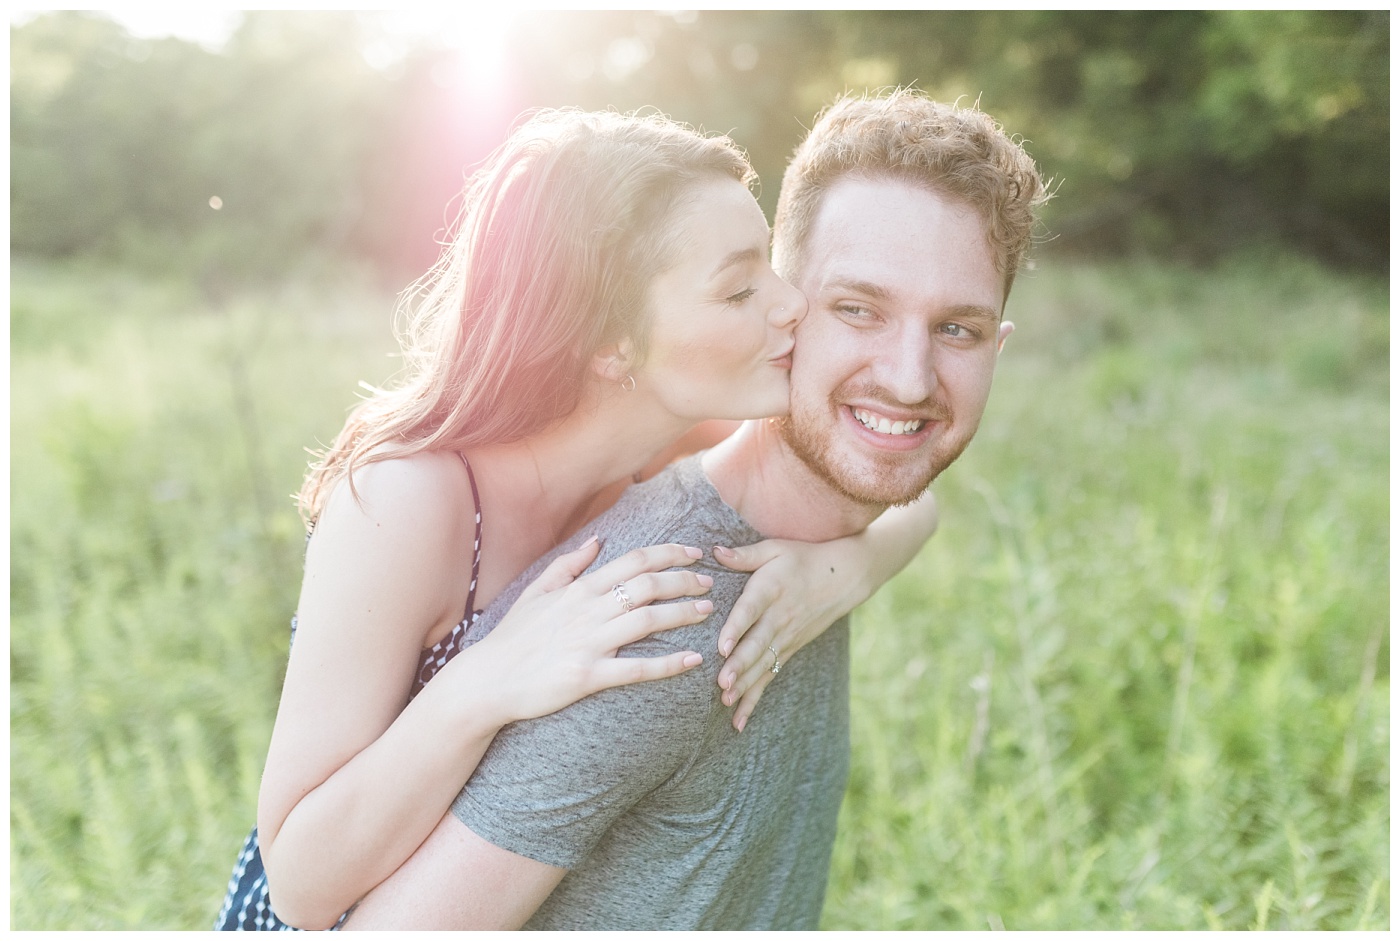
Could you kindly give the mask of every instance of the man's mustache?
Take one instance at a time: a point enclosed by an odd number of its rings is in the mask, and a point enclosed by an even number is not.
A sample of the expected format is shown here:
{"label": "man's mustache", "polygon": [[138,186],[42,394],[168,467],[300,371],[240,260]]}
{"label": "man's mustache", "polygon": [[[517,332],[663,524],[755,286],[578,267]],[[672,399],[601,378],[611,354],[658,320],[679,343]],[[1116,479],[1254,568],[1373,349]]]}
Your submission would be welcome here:
{"label": "man's mustache", "polygon": [[853,399],[877,408],[883,407],[896,414],[914,413],[923,419],[931,421],[950,422],[953,416],[952,408],[947,401],[937,394],[912,405],[901,402],[880,385],[867,381],[843,383],[831,396],[833,403],[842,403]]}

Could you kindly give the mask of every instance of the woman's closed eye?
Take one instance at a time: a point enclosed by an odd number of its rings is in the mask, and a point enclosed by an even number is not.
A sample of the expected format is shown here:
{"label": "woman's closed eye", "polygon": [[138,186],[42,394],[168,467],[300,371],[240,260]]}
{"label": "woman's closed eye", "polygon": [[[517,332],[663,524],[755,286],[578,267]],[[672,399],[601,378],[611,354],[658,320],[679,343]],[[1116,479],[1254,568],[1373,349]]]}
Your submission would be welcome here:
{"label": "woman's closed eye", "polygon": [[727,303],[733,305],[741,304],[756,293],[756,289],[752,288],[746,288],[726,298]]}

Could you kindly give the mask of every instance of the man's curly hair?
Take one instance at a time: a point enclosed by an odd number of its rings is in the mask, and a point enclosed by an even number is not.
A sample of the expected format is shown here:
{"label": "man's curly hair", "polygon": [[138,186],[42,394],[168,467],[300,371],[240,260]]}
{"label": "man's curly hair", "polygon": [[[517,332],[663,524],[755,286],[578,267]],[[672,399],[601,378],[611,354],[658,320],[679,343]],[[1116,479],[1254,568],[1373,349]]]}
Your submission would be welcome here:
{"label": "man's curly hair", "polygon": [[915,89],[900,88],[879,96],[844,96],[823,113],[797,149],[784,175],[775,218],[774,266],[789,281],[802,269],[807,240],[827,190],[846,176],[880,179],[893,177],[970,205],[984,221],[998,271],[1004,276],[1007,295],[1032,243],[1037,209],[1050,197],[1033,160],[991,117],[976,108],[938,103]]}

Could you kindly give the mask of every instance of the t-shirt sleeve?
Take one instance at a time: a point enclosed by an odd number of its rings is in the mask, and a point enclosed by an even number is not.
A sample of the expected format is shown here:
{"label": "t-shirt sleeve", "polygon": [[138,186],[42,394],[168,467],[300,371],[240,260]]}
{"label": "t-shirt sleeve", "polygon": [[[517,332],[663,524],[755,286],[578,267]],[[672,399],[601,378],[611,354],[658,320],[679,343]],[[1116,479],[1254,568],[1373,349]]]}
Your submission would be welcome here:
{"label": "t-shirt sleeve", "polygon": [[504,849],[554,866],[574,868],[618,818],[673,775],[684,770],[695,753],[719,690],[715,681],[719,667],[713,639],[719,629],[698,630],[698,625],[651,637],[624,649],[622,656],[655,656],[686,649],[702,652],[706,663],[679,676],[604,690],[551,715],[512,724],[500,732],[451,808],[459,820],[481,837]]}

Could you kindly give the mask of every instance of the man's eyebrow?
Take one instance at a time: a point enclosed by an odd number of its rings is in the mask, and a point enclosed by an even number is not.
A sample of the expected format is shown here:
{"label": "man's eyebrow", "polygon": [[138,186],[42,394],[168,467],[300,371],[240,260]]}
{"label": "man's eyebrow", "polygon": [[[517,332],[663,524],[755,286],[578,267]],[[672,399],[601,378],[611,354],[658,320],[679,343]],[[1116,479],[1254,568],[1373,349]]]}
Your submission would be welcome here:
{"label": "man's eyebrow", "polygon": [[999,323],[1002,315],[994,309],[978,305],[962,305],[952,308],[947,312],[949,316],[961,317],[971,319],[982,320],[994,323]]}
{"label": "man's eyebrow", "polygon": [[712,272],[710,277],[714,278],[731,266],[743,263],[761,260],[764,253],[756,247],[747,247],[730,253],[720,262]]}
{"label": "man's eyebrow", "polygon": [[821,292],[832,290],[849,292],[863,295],[878,300],[890,300],[891,294],[887,289],[876,283],[858,279],[836,278],[821,284]]}

